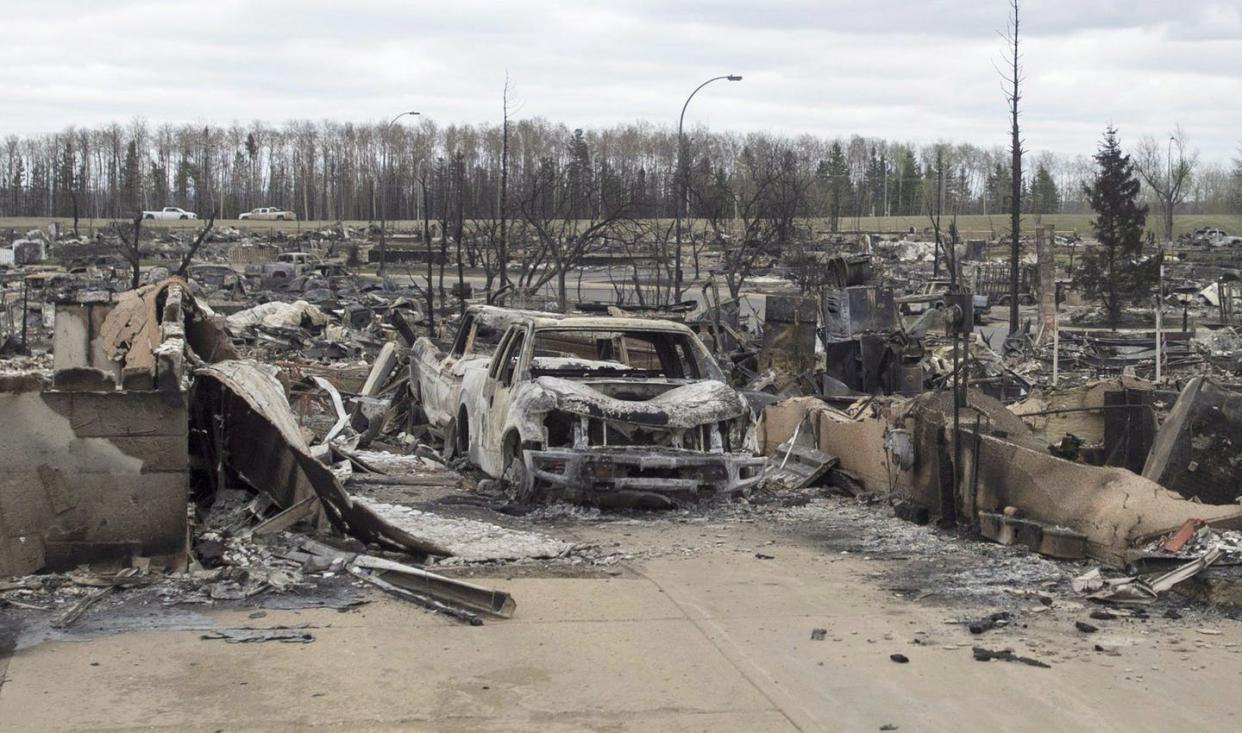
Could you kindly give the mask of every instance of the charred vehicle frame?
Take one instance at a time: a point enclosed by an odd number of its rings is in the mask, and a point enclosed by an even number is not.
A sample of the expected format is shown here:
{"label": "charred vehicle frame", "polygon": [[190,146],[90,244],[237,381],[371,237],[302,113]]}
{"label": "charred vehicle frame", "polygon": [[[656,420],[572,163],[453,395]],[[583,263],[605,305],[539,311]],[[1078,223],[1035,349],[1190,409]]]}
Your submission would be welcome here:
{"label": "charred vehicle frame", "polygon": [[[725,383],[725,377],[697,336],[686,325],[667,321],[626,318],[564,317],[550,314],[479,307],[468,312],[450,352],[445,355],[424,338],[415,344],[411,363],[418,395],[431,425],[444,427],[449,442],[489,476],[503,478],[512,495],[518,499],[557,498],[605,506],[663,507],[711,497],[745,494],[763,478],[764,459],[754,456],[753,414],[745,397]],[[491,355],[480,353],[491,338],[502,325],[503,331]]]}

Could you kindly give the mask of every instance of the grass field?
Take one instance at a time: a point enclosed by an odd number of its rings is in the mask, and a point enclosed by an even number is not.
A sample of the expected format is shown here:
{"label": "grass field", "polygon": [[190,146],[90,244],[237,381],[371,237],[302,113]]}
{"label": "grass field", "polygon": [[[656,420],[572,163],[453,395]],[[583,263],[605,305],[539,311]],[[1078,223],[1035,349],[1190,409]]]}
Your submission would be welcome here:
{"label": "grass field", "polygon": [[[929,219],[923,215],[897,217],[875,217],[841,219],[839,227],[842,233],[848,234],[854,232],[887,233],[929,229]],[[216,227],[233,227],[243,231],[266,234],[281,231],[288,236],[335,226],[335,221],[299,221],[295,222],[216,220]],[[959,217],[957,223],[961,238],[967,239],[989,239],[1009,232],[1008,216],[1002,215],[986,216],[972,215]],[[1174,236],[1204,226],[1215,226],[1233,234],[1242,233],[1242,214],[1218,215],[1175,215]],[[1058,214],[1054,215],[1024,215],[1022,227],[1028,230],[1039,224],[1052,225],[1059,231],[1090,235],[1090,214]],[[0,230],[11,229],[21,232],[35,228],[45,228],[54,220],[64,232],[72,230],[72,218],[0,217]],[[144,222],[145,227],[156,230],[173,231],[193,231],[204,225],[202,220]],[[79,232],[88,236],[111,225],[113,219],[80,219]],[[414,220],[388,221],[388,230],[394,233],[421,232],[423,222]],[[826,234],[830,228],[826,219],[816,218],[805,221],[816,234]],[[345,221],[348,226],[359,229],[373,222],[361,221]],[[1151,227],[1159,228],[1159,218],[1149,217]],[[947,229],[950,219],[944,218],[941,226]]]}

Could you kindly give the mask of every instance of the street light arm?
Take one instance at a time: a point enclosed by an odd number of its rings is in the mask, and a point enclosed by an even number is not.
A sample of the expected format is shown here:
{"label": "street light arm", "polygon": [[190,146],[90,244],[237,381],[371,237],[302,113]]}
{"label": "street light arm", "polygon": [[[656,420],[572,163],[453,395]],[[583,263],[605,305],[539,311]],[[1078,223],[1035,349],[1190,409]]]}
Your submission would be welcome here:
{"label": "street light arm", "polygon": [[699,91],[709,84],[721,80],[728,80],[732,81],[741,79],[741,76],[731,75],[723,75],[708,79],[694,89],[685,102],[679,118],[679,138],[683,127],[685,114],[690,102]]}
{"label": "street light arm", "polygon": [[402,117],[407,116],[419,116],[420,113],[416,111],[406,111],[408,112],[403,112],[394,117],[388,124],[386,127],[390,128],[393,125]]}

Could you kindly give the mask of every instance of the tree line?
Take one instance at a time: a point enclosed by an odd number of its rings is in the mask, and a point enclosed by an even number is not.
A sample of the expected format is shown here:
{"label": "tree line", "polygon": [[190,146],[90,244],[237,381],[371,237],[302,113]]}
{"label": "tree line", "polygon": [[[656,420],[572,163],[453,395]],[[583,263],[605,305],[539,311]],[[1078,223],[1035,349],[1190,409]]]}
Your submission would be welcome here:
{"label": "tree line", "polygon": [[[259,206],[280,206],[307,220],[447,219],[450,215],[471,219],[518,216],[520,202],[541,188],[546,199],[549,170],[564,176],[568,203],[555,207],[574,219],[604,217],[621,200],[632,217],[671,218],[681,170],[689,178],[683,190],[704,192],[747,174],[747,159],[787,153],[807,185],[797,215],[827,218],[834,228],[848,229],[851,217],[1008,213],[1012,209],[1011,170],[1006,150],[959,143],[912,144],[859,136],[840,138],[694,130],[687,133],[686,166],[679,168],[676,130],[641,122],[585,131],[537,118],[497,124],[439,125],[425,118],[411,125],[294,121],[278,127],[257,121],[245,126],[149,125],[141,121],[27,137],[9,136],[0,147],[0,216],[129,218],[142,209],[176,206],[225,219]],[[1201,165],[1178,144],[1179,162],[1167,179],[1144,180],[1146,191],[1164,209],[1171,200],[1180,212],[1229,213],[1242,211],[1242,166]],[[1083,213],[1090,208],[1082,192],[1094,166],[1090,157],[1038,154],[1021,181],[1023,213]],[[713,203],[691,194],[684,210],[691,217],[706,217]]]}

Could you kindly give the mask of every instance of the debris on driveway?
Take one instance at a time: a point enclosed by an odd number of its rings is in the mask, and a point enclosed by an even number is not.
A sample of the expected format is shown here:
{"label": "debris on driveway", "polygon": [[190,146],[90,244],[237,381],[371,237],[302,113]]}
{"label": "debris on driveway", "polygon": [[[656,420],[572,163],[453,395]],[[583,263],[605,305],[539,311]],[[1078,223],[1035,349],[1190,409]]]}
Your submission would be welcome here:
{"label": "debris on driveway", "polygon": [[1098,567],[1075,578],[1072,584],[1073,589],[1092,600],[1123,604],[1149,604],[1177,585],[1196,576],[1221,558],[1224,551],[1219,547],[1212,547],[1202,555],[1167,572],[1147,578],[1139,576],[1105,579]]}
{"label": "debris on driveway", "polygon": [[300,643],[304,644],[313,642],[316,638],[303,627],[274,626],[261,628],[249,627],[227,628],[215,630],[201,635],[200,640],[221,640],[231,644],[244,644],[274,641],[285,643]]}
{"label": "debris on driveway", "polygon": [[974,646],[972,651],[975,661],[986,662],[994,660],[1019,663],[1040,668],[1051,668],[1051,665],[1030,657],[1016,655],[1011,649],[992,650],[982,647]]}

